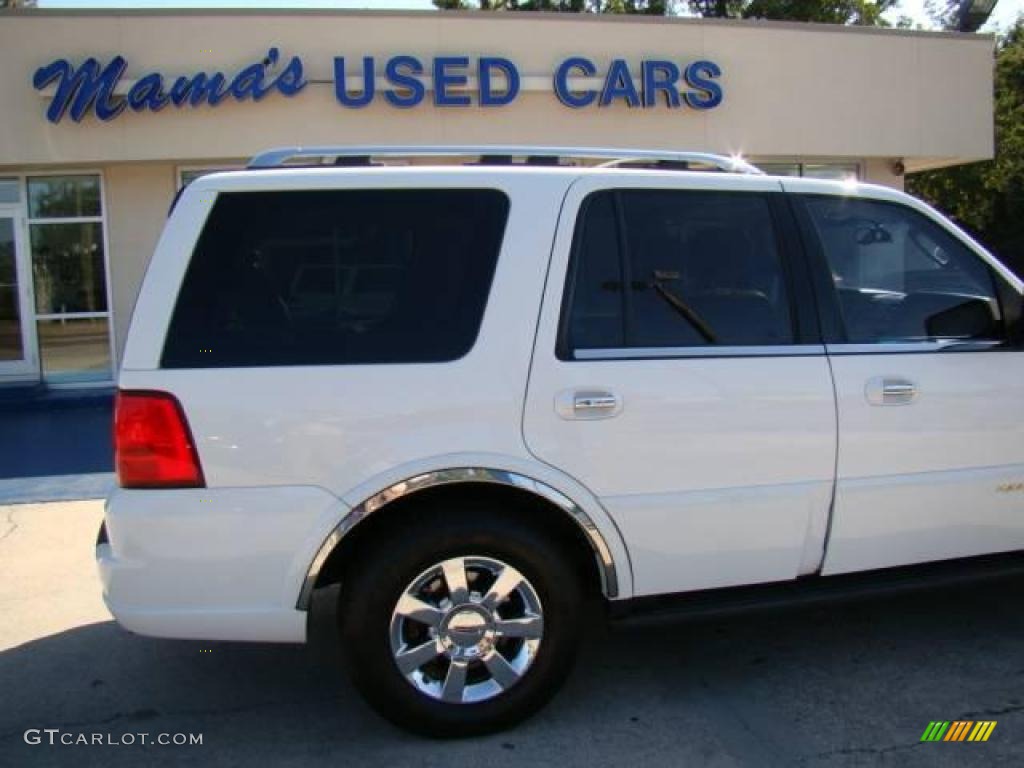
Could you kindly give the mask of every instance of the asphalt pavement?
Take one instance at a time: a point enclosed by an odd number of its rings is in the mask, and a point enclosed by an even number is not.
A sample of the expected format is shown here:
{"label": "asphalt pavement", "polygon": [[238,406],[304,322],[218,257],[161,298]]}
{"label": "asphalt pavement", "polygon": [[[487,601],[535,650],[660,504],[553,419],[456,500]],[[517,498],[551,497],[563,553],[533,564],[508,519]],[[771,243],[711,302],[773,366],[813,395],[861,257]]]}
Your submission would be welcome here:
{"label": "asphalt pavement", "polygon": [[[548,708],[518,728],[488,737],[459,741],[430,741],[401,732],[371,713],[347,682],[336,653],[331,591],[319,594],[310,645],[299,646],[169,641],[134,636],[118,628],[102,605],[92,549],[102,509],[99,501],[0,507],[0,765],[159,766],[183,764],[213,766],[531,766],[906,766],[1021,765],[1024,759],[1024,579],[837,606],[661,626],[610,630],[592,621],[586,646],[568,685]],[[987,743],[919,742],[930,720],[995,720],[997,724]],[[155,740],[161,734],[201,734],[202,745],[141,745],[142,733]],[[95,734],[117,745],[59,743],[93,739]],[[58,729],[51,746],[46,729]]]}

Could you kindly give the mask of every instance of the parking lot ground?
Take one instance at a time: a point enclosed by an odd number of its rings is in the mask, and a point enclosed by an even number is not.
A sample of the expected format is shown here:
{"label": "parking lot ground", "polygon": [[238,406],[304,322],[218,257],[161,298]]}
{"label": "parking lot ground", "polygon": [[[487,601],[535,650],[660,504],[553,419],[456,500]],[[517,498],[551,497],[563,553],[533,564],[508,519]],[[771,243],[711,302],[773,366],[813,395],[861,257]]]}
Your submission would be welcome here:
{"label": "parking lot ground", "polygon": [[[199,765],[488,766],[795,766],[905,766],[1020,765],[1024,760],[1024,585],[1023,579],[838,606],[651,627],[607,630],[595,621],[571,682],[545,711],[516,729],[484,738],[450,742],[424,740],[398,731],[367,709],[346,681],[335,650],[330,591],[319,595],[309,646],[295,646],[173,641],[136,637],[118,628],[102,605],[92,545],[102,512],[100,501],[0,507],[0,765]],[[84,745],[26,744],[25,730],[50,728],[72,736],[99,734],[119,742],[128,734],[203,734],[201,745]],[[919,739],[931,720],[993,720],[998,723],[987,743],[921,743]]]}
{"label": "parking lot ground", "polygon": [[41,392],[33,389],[0,392],[0,416],[3,420],[3,428],[0,432],[0,504],[80,499],[105,495],[113,486],[112,420],[113,392],[105,390],[58,390]]}

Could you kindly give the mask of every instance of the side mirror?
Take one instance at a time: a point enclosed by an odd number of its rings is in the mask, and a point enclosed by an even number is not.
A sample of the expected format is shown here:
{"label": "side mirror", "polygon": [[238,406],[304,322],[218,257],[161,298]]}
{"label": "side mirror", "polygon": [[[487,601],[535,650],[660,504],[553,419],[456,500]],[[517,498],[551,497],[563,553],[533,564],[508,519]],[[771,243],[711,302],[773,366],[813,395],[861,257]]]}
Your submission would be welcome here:
{"label": "side mirror", "polygon": [[1015,346],[1024,346],[1024,294],[1015,294],[1012,306],[1007,309],[1007,319],[1006,317],[1008,338],[1011,344]]}
{"label": "side mirror", "polygon": [[1024,295],[1015,288],[1007,281],[997,275],[993,275],[996,285],[997,291],[1003,314],[1003,321],[1007,339],[1010,345],[1017,347],[1024,347]]}
{"label": "side mirror", "polygon": [[932,338],[946,338],[981,339],[998,337],[998,306],[994,299],[972,298],[928,316],[925,320],[926,334]]}

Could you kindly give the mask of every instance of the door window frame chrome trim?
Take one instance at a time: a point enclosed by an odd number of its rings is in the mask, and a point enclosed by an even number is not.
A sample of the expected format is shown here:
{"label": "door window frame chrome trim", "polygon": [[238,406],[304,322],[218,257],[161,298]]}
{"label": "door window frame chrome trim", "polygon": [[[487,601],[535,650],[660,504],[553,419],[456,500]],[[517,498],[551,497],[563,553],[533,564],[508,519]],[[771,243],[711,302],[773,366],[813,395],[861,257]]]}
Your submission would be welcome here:
{"label": "door window frame chrome trim", "polygon": [[821,342],[795,345],[733,346],[682,347],[654,347],[578,349],[572,352],[572,358],[569,362],[582,362],[634,360],[717,358],[784,357],[824,356],[827,348]]}
{"label": "door window frame chrome trim", "polygon": [[1000,351],[1013,348],[1004,340],[943,340],[908,342],[892,342],[825,344],[826,353],[833,356],[852,355],[880,354],[958,353]]}

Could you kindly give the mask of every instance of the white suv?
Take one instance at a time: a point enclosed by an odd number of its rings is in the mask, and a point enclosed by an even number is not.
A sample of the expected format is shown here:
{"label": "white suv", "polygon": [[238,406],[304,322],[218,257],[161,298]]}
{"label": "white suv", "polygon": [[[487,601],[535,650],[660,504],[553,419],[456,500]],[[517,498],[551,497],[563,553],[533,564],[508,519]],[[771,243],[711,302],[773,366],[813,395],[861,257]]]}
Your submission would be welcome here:
{"label": "white suv", "polygon": [[[243,171],[206,176],[184,190],[170,217],[142,286],[124,355],[116,413],[116,463],[121,487],[109,499],[97,551],[107,605],[124,627],[141,634],[202,639],[303,642],[314,589],[340,582],[339,628],[355,684],[381,713],[408,728],[435,735],[472,734],[516,722],[549,699],[571,667],[586,597],[603,598],[613,614],[817,596],[879,583],[986,573],[1007,561],[991,555],[1024,549],[1024,349],[1021,344],[1022,283],[968,236],[924,204],[890,188],[767,176],[736,159],[696,154],[520,148],[316,148],[266,152]],[[446,157],[427,165],[394,164],[413,155]]]}

